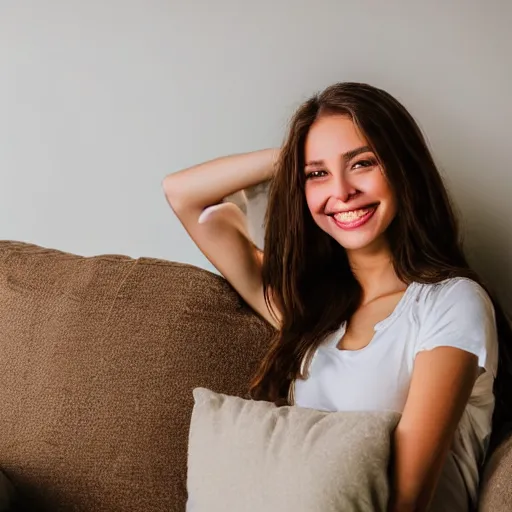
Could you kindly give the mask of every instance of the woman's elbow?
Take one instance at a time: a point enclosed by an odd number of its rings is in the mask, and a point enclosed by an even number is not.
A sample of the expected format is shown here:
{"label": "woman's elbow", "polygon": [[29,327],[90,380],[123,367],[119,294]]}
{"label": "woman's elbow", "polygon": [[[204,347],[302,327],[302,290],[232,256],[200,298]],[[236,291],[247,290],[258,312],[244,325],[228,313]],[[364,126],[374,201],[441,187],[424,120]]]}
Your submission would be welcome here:
{"label": "woman's elbow", "polygon": [[177,181],[172,174],[168,174],[162,181],[161,185],[165,196],[168,203],[175,212],[181,209],[181,204],[184,204],[183,195],[177,182]]}

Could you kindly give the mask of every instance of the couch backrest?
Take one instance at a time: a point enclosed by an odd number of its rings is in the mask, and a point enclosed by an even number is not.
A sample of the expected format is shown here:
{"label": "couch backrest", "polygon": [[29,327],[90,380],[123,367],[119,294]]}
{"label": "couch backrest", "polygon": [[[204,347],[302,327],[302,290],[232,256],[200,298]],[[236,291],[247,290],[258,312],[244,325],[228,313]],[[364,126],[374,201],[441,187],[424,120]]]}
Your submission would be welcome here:
{"label": "couch backrest", "polygon": [[22,499],[22,507],[36,511],[184,511],[186,498],[186,463],[189,422],[193,404],[192,388],[202,386],[224,393],[247,397],[249,379],[267,348],[274,330],[253,313],[223,278],[196,267],[149,258],[134,259],[118,255],[83,257],[18,242],[2,241],[0,247],[0,467],[12,479]]}

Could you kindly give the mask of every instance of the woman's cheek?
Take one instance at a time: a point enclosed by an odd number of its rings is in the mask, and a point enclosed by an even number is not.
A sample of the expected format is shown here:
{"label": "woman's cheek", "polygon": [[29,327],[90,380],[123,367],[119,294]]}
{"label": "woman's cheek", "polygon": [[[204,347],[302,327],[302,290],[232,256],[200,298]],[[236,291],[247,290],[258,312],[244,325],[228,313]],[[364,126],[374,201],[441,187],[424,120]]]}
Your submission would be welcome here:
{"label": "woman's cheek", "polygon": [[314,216],[318,214],[323,211],[321,194],[318,193],[318,190],[314,190],[313,187],[307,187],[306,190],[306,201],[309,209],[312,215]]}

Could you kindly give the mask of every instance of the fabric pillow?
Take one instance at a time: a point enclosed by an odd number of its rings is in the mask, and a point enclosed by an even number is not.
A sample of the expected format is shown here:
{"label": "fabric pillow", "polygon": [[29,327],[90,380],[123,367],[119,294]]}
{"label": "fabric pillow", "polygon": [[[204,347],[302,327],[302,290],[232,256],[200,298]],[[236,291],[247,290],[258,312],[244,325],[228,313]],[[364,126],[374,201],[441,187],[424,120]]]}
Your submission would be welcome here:
{"label": "fabric pillow", "polygon": [[388,474],[392,435],[401,414],[393,412],[326,412],[292,406],[277,407],[271,402],[249,400],[217,393],[204,388],[195,388],[193,392],[195,403],[192,414],[189,437],[187,485],[188,495],[187,512],[288,512],[385,511],[389,497]]}

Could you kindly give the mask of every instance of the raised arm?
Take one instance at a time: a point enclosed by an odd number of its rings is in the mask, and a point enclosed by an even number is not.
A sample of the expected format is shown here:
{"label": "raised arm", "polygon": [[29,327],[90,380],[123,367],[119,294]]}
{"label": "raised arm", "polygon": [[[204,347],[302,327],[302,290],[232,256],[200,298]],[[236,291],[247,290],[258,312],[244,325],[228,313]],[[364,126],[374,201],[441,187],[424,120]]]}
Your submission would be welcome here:
{"label": "raised arm", "polygon": [[276,328],[280,326],[280,316],[274,303],[269,309],[264,299],[261,270],[263,255],[250,238],[245,215],[238,207],[230,203],[221,203],[224,197],[272,178],[279,150],[275,149],[267,149],[249,153],[218,158],[168,175],[163,181],[163,187],[168,202],[188,233],[199,248],[208,259],[253,309]]}

